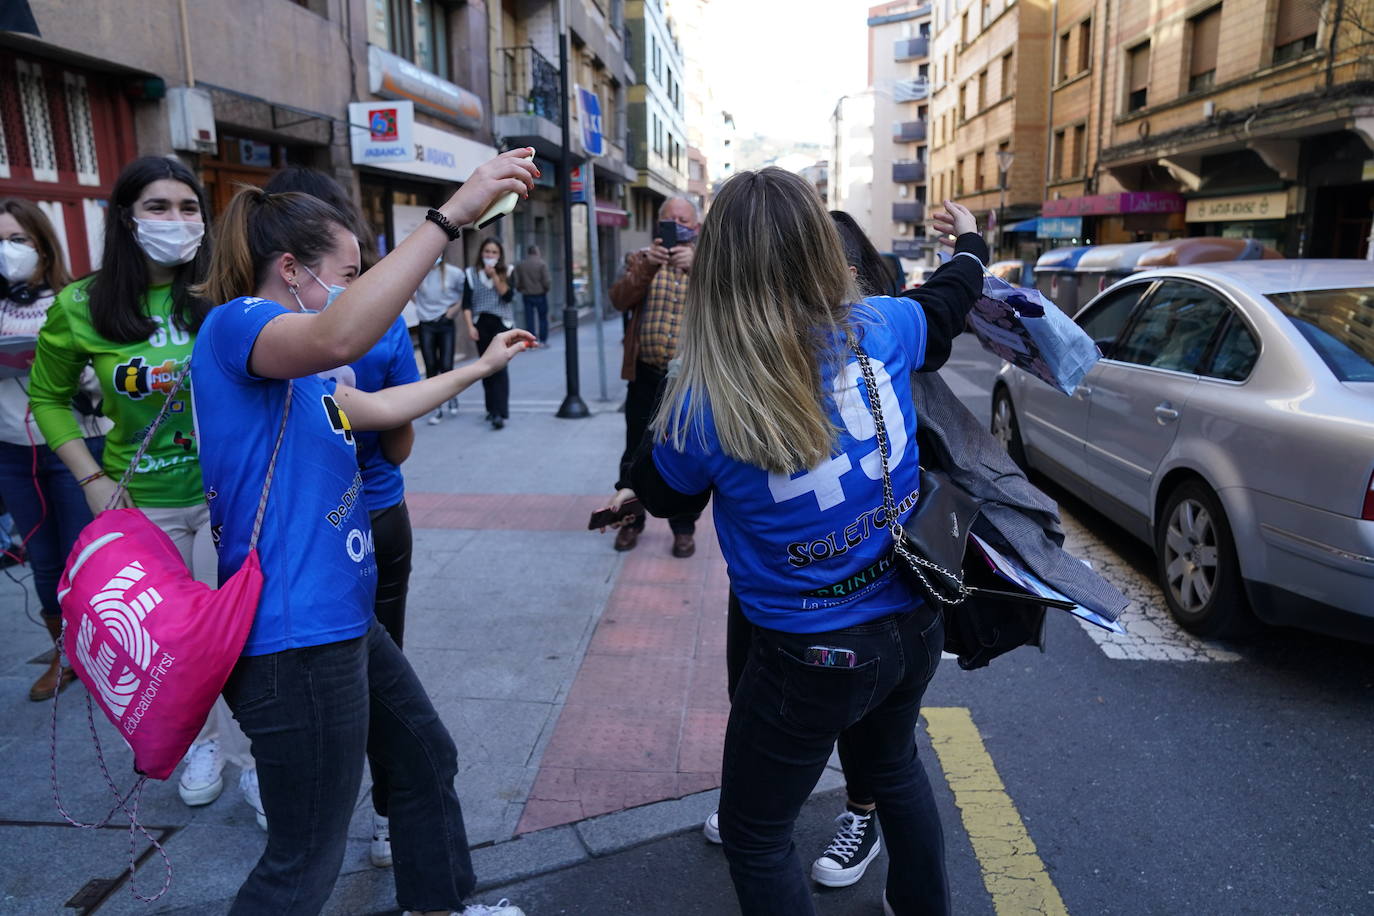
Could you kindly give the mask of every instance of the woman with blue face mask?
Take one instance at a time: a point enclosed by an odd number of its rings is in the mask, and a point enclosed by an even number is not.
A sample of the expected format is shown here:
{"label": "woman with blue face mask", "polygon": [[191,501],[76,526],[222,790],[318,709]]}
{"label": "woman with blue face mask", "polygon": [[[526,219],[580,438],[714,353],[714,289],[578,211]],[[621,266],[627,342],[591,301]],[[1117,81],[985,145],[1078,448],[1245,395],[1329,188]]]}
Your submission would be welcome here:
{"label": "woman with blue face mask", "polygon": [[[92,515],[104,510],[190,357],[196,334],[208,308],[190,289],[204,277],[211,253],[204,191],[190,170],[176,159],[149,156],[137,159],[123,169],[108,201],[101,269],[65,287],[56,297],[39,334],[29,393],[33,417],[46,441],[77,480]],[[172,539],[193,575],[207,584],[216,584],[215,558],[192,415],[192,384],[188,377],[176,393],[168,413],[115,507],[136,506]],[[240,766],[243,797],[261,815],[255,772],[247,744],[224,704],[219,702],[190,751],[177,788],[186,805],[211,804],[223,789],[222,770],[226,759]],[[113,422],[101,455],[92,451],[70,409],[88,366],[95,371],[105,416]]]}
{"label": "woman with blue face mask", "polygon": [[[26,552],[46,629],[55,642],[62,628],[56,591],[63,564],[79,532],[92,518],[77,482],[45,442],[28,409],[29,374],[19,369],[25,358],[32,358],[33,343],[58,292],[71,282],[53,226],[37,205],[23,199],[0,199],[0,344],[4,345],[4,368],[0,368],[0,495],[14,518],[19,537],[9,551],[15,558]],[[69,413],[91,453],[99,455],[108,421],[96,415],[91,398],[83,396],[80,409],[69,408]],[[61,668],[55,652],[49,665],[30,688],[29,697],[35,701],[46,700],[75,678],[71,668]],[[81,381],[85,394],[93,393],[94,374],[88,372]]]}

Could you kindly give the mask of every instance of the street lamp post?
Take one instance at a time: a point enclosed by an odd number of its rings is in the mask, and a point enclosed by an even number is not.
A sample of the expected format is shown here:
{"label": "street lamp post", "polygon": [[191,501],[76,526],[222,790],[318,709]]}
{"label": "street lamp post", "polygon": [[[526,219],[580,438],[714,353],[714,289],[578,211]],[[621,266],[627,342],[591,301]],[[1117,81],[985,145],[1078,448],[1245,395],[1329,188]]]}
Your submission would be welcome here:
{"label": "street lamp post", "polygon": [[997,248],[1000,249],[1003,236],[1005,230],[1004,223],[1005,196],[1008,174],[1015,155],[1010,150],[998,150],[996,154],[1000,173],[997,242]]}

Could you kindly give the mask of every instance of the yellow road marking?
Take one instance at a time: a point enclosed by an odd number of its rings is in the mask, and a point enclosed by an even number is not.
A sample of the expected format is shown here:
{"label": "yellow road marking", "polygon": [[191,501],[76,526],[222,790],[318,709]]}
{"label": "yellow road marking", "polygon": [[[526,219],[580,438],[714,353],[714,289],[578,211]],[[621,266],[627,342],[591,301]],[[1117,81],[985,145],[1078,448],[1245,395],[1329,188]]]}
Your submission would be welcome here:
{"label": "yellow road marking", "polygon": [[1067,916],[1065,905],[1046,870],[1011,798],[1009,797],[967,708],[928,708],[923,710],[930,739],[958,806],[996,912],[1000,916],[1019,916],[1032,913],[1047,916]]}

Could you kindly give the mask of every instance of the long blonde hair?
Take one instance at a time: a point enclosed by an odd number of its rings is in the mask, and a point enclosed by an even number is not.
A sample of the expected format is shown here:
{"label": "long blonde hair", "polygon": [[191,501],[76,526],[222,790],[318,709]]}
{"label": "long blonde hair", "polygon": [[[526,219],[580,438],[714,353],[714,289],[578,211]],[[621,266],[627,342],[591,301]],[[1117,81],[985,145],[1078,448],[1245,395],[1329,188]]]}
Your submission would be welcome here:
{"label": "long blonde hair", "polygon": [[679,369],[671,377],[652,427],[657,435],[684,449],[689,434],[701,435],[708,402],[722,451],[734,459],[775,472],[792,473],[815,466],[833,455],[837,434],[827,409],[828,394],[822,390],[823,366],[838,362],[837,343],[843,340],[850,307],[859,298],[837,231],[812,186],[790,173],[774,167],[739,173],[723,185],[703,225],[694,261],[684,314]]}

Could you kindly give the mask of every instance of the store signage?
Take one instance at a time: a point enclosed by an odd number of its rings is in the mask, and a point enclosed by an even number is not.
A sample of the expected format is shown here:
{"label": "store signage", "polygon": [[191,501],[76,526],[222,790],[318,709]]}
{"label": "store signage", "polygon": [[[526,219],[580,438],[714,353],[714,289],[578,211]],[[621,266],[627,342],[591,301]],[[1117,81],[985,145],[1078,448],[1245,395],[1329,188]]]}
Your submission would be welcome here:
{"label": "store signage", "polygon": [[360,137],[355,124],[352,160],[355,165],[364,165],[395,172],[458,183],[466,181],[477,167],[498,154],[495,148],[419,123],[414,123],[411,128],[410,156],[406,159],[369,156],[365,133]]}
{"label": "store signage", "polygon": [[1218,222],[1281,219],[1287,216],[1287,193],[1281,191],[1270,193],[1188,200],[1186,215],[1186,222]]}
{"label": "store signage", "polygon": [[1181,195],[1170,192],[1145,191],[1141,192],[1128,192],[1067,198],[1045,201],[1042,212],[1046,217],[1066,217],[1092,215],[1114,215],[1138,213],[1175,213],[1184,211],[1185,203]]}
{"label": "store signage", "polygon": [[1036,232],[1037,238],[1060,239],[1074,239],[1083,237],[1082,217],[1042,217],[1038,220]]}
{"label": "store signage", "polygon": [[368,46],[369,81],[371,92],[385,98],[409,100],[426,111],[471,129],[480,129],[483,122],[483,104],[479,96],[414,64],[407,60],[373,45]]}
{"label": "store signage", "polygon": [[268,144],[246,139],[239,140],[240,164],[259,167],[271,167],[272,163],[271,146]]}
{"label": "store signage", "polygon": [[583,88],[579,84],[576,88],[576,95],[578,100],[583,148],[587,155],[593,157],[602,155],[604,151],[602,128],[602,116],[599,98],[595,93]]}
{"label": "store signage", "polygon": [[586,203],[586,196],[584,174],[581,166],[577,166],[572,169],[570,175],[570,202],[574,204]]}
{"label": "store signage", "polygon": [[412,102],[361,102],[348,105],[353,163],[368,165],[381,165],[412,161],[415,157],[415,145],[413,141],[414,119],[414,107]]}

